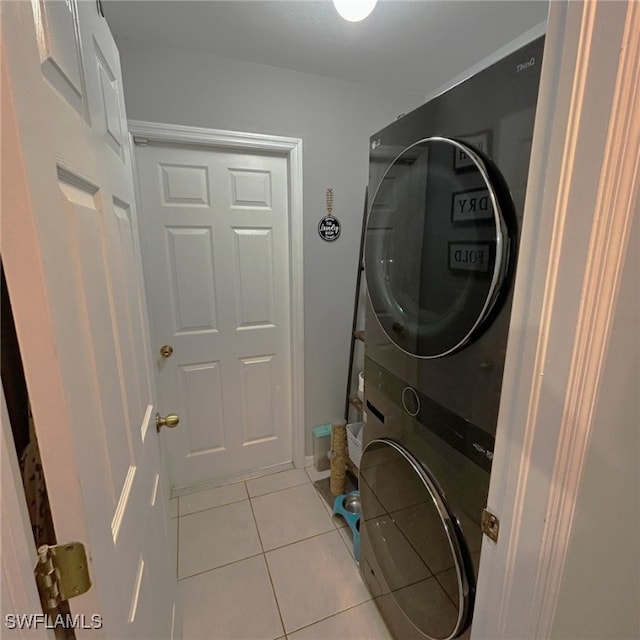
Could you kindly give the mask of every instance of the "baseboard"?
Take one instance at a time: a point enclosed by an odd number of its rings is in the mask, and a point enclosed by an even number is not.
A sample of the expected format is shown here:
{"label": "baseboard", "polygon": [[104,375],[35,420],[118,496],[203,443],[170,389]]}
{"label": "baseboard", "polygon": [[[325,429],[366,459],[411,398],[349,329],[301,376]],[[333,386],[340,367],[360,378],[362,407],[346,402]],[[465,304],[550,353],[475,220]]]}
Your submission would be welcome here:
{"label": "baseboard", "polygon": [[200,492],[243,481],[288,470],[295,468],[293,462],[287,462],[265,468],[257,469],[244,473],[226,476],[201,483],[179,487],[172,487],[171,492],[171,498],[174,498]]}

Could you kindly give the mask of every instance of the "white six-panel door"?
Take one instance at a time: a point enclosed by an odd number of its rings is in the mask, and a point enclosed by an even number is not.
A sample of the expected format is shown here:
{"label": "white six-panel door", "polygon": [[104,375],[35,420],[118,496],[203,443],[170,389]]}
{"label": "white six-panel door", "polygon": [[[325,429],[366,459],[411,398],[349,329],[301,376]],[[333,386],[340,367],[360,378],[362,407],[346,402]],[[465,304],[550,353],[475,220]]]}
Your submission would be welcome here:
{"label": "white six-panel door", "polygon": [[[288,463],[292,461],[291,414],[289,215],[287,157],[282,155],[150,142],[135,148],[141,207],[143,254],[155,335],[153,358],[157,365],[160,394],[167,407],[180,413],[181,427],[166,434],[174,488],[191,487],[235,475]],[[164,359],[159,351],[166,345],[174,349],[171,356]]]}
{"label": "white six-panel door", "polygon": [[117,48],[95,2],[33,0],[33,2],[2,2],[3,204],[2,237],[2,251],[58,541],[80,540],[87,548],[93,585],[87,594],[71,601],[71,612],[103,615],[103,628],[96,631],[77,630],[78,637],[135,638],[171,638],[175,609],[175,551],[169,548],[160,466],[146,314],[134,234],[135,208],[131,160]]}

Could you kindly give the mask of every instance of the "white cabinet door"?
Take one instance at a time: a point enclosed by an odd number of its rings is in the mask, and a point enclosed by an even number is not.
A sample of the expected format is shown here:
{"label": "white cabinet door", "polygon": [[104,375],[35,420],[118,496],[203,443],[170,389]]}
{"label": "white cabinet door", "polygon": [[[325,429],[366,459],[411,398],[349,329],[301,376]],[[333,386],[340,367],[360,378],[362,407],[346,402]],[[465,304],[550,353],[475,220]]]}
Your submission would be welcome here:
{"label": "white cabinet door", "polygon": [[[2,237],[2,251],[58,541],[85,542],[93,585],[87,594],[70,601],[72,612],[103,615],[103,638],[170,638],[173,632],[176,587],[174,551],[169,548],[155,419],[155,405],[140,264],[135,248],[135,213],[131,160],[117,48],[95,2],[33,0],[33,2],[2,2],[2,78],[3,204]],[[77,630],[78,638],[94,632]]]}
{"label": "white cabinet door", "polygon": [[[167,408],[180,412],[181,428],[166,433],[174,487],[185,487],[292,462],[289,234],[287,159],[281,155],[155,143],[135,148],[139,192],[143,254],[155,335],[154,346],[161,396]],[[174,352],[166,359],[159,353],[163,345],[171,346]]]}

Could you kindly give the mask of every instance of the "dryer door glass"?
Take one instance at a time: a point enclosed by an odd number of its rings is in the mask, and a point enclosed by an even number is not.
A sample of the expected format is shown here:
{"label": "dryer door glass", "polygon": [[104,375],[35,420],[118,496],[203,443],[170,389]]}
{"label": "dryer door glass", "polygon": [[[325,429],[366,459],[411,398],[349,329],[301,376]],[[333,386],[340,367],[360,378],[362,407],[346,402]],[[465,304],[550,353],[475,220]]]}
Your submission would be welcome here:
{"label": "dryer door glass", "polygon": [[442,493],[425,468],[403,447],[394,441],[383,438],[371,441],[363,453],[360,470],[361,526],[365,531],[373,554],[382,574],[378,579],[383,589],[383,594],[391,594],[406,617],[426,636],[435,640],[444,640],[456,637],[469,625],[474,578],[468,554],[457,523],[449,511]]}
{"label": "dryer door glass", "polygon": [[427,138],[416,143],[401,153],[387,170],[372,200],[366,233],[365,260],[367,284],[373,309],[385,333],[404,351],[423,358],[441,357],[460,349],[475,336],[489,316],[497,301],[508,271],[509,237],[507,222],[513,215],[513,206],[503,180],[489,160],[465,144],[447,138]]}

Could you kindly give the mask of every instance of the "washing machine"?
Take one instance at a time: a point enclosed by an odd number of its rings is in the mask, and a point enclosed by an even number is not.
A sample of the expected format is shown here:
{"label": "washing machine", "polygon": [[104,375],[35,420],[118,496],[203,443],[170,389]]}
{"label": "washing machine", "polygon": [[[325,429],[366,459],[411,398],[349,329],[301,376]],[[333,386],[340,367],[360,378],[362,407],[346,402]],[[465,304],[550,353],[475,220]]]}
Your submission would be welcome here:
{"label": "washing machine", "polygon": [[487,497],[508,334],[513,283],[516,268],[544,41],[542,36],[438,96],[373,135],[370,140],[370,203],[365,239],[365,269],[367,288],[365,359],[365,401],[367,416],[360,470],[361,518],[361,572],[395,637],[446,640],[470,634],[481,543],[481,520]]}

